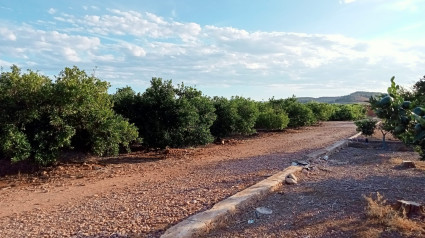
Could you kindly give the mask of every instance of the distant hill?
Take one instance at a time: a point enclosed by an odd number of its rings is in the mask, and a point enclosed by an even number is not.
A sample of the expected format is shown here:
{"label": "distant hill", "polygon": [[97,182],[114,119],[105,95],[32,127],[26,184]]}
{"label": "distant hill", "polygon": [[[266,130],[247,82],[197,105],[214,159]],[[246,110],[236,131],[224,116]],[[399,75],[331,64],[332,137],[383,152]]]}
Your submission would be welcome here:
{"label": "distant hill", "polygon": [[363,103],[367,103],[370,97],[373,96],[381,95],[383,93],[377,92],[370,92],[358,91],[348,95],[336,97],[321,97],[317,98],[309,97],[300,97],[296,99],[300,102],[303,103],[314,101],[323,103],[338,104],[342,104]]}

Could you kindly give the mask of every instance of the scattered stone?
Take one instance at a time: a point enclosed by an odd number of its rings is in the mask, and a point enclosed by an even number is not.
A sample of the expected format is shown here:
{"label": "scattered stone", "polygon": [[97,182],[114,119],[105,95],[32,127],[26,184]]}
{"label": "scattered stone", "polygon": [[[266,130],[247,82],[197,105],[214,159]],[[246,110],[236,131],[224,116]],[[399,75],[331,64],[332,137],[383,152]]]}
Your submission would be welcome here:
{"label": "scattered stone", "polygon": [[293,174],[292,173],[288,175],[287,178],[291,178],[295,180],[297,180],[297,177]]}
{"label": "scattered stone", "polygon": [[220,138],[217,138],[214,142],[215,144],[220,145],[224,145],[225,144],[225,140]]}
{"label": "scattered stone", "polygon": [[329,158],[326,154],[323,158],[323,160],[326,160],[326,162]]}
{"label": "scattered stone", "polygon": [[290,174],[285,178],[285,183],[288,184],[297,184],[297,178],[294,176],[296,175]]}
{"label": "scattered stone", "polygon": [[291,165],[294,166],[307,166],[307,168],[310,164],[308,162],[304,161],[294,161],[296,162],[292,162]]}
{"label": "scattered stone", "polygon": [[98,170],[102,169],[102,167],[98,165],[93,165],[92,168],[92,170]]}
{"label": "scattered stone", "polygon": [[402,161],[401,167],[402,166],[404,168],[416,168],[416,166],[414,162],[412,161]]}
{"label": "scattered stone", "polygon": [[256,212],[260,214],[269,215],[273,213],[274,212],[270,209],[265,207],[257,207],[255,210]]}

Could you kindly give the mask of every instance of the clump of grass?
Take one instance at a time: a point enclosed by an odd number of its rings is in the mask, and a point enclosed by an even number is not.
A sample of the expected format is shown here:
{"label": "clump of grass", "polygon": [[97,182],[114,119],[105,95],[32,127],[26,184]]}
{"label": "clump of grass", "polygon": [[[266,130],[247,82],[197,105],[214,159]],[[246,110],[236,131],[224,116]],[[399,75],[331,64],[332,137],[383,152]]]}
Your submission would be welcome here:
{"label": "clump of grass", "polygon": [[419,223],[413,220],[408,219],[404,211],[400,212],[395,210],[384,198],[378,191],[375,197],[375,199],[373,195],[367,196],[363,196],[367,203],[366,211],[366,215],[370,222],[375,224],[384,226],[388,230],[397,231],[403,234],[408,235],[425,235],[425,228],[424,224]]}

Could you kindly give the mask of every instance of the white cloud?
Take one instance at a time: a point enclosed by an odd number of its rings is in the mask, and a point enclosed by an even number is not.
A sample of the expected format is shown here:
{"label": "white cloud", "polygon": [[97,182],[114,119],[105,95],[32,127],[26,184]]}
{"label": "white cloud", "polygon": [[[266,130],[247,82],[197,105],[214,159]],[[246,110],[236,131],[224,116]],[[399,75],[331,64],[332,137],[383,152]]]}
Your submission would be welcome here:
{"label": "white cloud", "polygon": [[396,0],[388,5],[390,9],[398,11],[403,11],[418,12],[419,8],[419,6],[423,5],[423,0]]}
{"label": "white cloud", "polygon": [[[66,66],[77,64],[88,71],[98,65],[96,75],[111,82],[115,86],[135,85],[139,87],[146,87],[150,78],[154,76],[181,82],[190,82],[203,89],[216,91],[204,91],[212,96],[223,92],[218,89],[223,85],[229,86],[229,96],[233,95],[230,88],[237,88],[241,93],[243,89],[255,91],[252,97],[256,99],[268,98],[272,96],[285,97],[294,94],[298,96],[312,96],[314,92],[324,95],[340,95],[357,90],[378,90],[385,89],[391,76],[401,74],[403,82],[416,79],[416,74],[422,70],[425,64],[425,50],[421,43],[358,40],[340,35],[313,34],[286,32],[254,32],[230,27],[202,26],[196,23],[179,22],[171,19],[165,19],[154,14],[110,9],[107,14],[78,16],[62,14],[53,18],[66,27],[55,31],[40,30],[27,25],[19,26],[0,26],[0,34],[7,37],[0,38],[0,63],[15,62],[23,67],[36,66],[38,70],[54,69],[56,73]],[[86,36],[87,32],[93,36]],[[140,92],[144,88],[137,88]]]}
{"label": "white cloud", "polygon": [[145,50],[141,47],[136,45],[127,43],[123,43],[122,45],[124,49],[128,50],[129,51],[131,55],[138,57],[142,57],[146,55],[146,54]]}
{"label": "white cloud", "polygon": [[339,3],[342,4],[349,4],[354,2],[358,0],[340,0]]}
{"label": "white cloud", "polygon": [[14,32],[11,30],[4,27],[0,27],[0,35],[2,35],[5,40],[12,41],[16,41],[17,39],[17,38]]}
{"label": "white cloud", "polygon": [[54,14],[58,11],[56,9],[52,8],[51,7],[48,11],[49,14]]}
{"label": "white cloud", "polygon": [[81,60],[77,53],[74,49],[67,47],[63,49],[63,54],[67,60],[71,61],[72,62],[80,62]]}

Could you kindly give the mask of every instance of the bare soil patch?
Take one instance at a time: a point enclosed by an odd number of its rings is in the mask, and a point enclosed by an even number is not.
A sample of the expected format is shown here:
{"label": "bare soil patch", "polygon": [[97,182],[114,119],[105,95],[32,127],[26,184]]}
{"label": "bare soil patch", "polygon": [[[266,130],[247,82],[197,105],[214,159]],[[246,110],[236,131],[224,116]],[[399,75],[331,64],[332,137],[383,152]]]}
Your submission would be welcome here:
{"label": "bare soil patch", "polygon": [[[348,147],[333,155],[327,160],[317,160],[314,164],[314,170],[297,174],[299,178],[299,183],[295,185],[286,185],[266,199],[257,203],[234,217],[231,223],[226,226],[211,232],[207,237],[258,237],[259,233],[263,237],[425,237],[425,214],[413,215],[407,218],[393,209],[393,205],[399,200],[414,201],[425,205],[425,171],[423,166],[425,162],[419,160],[419,155],[395,140],[388,142],[389,150],[382,150],[382,143],[372,138],[372,143],[352,142]],[[255,212],[256,207],[266,207],[274,212],[269,215],[263,215]],[[400,165],[403,160],[411,160],[418,166],[414,168],[405,168]],[[377,192],[384,197],[380,201],[377,197]]]}
{"label": "bare soil patch", "polygon": [[166,152],[135,152],[115,158],[81,158],[54,168],[48,168],[35,175],[9,175],[1,178],[0,201],[0,237],[158,237],[170,226],[197,212],[210,208],[217,202],[289,166],[292,161],[300,159],[309,152],[322,148],[356,133],[353,122],[325,122],[319,126],[309,127],[284,132],[262,133],[254,137],[235,140],[223,145],[209,145],[205,147],[182,149],[172,149]]}

